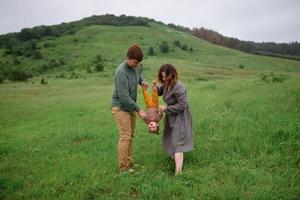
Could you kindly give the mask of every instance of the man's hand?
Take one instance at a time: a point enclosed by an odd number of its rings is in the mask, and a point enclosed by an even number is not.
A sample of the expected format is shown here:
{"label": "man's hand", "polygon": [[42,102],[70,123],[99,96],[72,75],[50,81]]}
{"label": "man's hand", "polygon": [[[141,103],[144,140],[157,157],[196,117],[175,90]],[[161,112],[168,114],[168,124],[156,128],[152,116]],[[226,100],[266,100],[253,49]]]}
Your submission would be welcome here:
{"label": "man's hand", "polygon": [[141,109],[138,113],[138,114],[141,118],[145,118],[146,117],[146,113]]}
{"label": "man's hand", "polygon": [[148,89],[148,83],[146,81],[142,81],[142,85],[141,83],[143,89]]}
{"label": "man's hand", "polygon": [[166,105],[159,105],[159,111],[162,113],[166,111],[167,107]]}

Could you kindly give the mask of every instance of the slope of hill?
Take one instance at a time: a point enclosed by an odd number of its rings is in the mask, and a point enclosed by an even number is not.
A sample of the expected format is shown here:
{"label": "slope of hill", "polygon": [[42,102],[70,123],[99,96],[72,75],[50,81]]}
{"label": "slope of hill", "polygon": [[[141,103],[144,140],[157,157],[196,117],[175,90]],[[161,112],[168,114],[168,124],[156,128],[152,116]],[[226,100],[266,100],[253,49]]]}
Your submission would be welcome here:
{"label": "slope of hill", "polygon": [[[18,73],[36,76],[53,72],[61,72],[65,71],[78,73],[93,72],[97,62],[97,56],[101,58],[102,65],[104,65],[104,71],[111,75],[113,70],[120,61],[125,58],[125,53],[128,46],[134,43],[138,43],[143,49],[146,55],[151,46],[154,50],[154,56],[147,55],[144,63],[146,68],[156,68],[165,62],[173,62],[180,67],[188,66],[192,68],[196,71],[200,71],[205,68],[213,70],[223,70],[238,69],[246,73],[253,69],[281,71],[294,71],[299,72],[300,68],[300,62],[296,61],[263,56],[251,55],[227,48],[215,45],[195,37],[188,33],[182,32],[159,23],[153,22],[149,22],[149,26],[113,26],[101,25],[85,26],[73,34],[54,38],[45,37],[40,40],[33,43],[28,42],[28,51],[33,47],[36,54],[32,56],[19,56],[5,53],[5,49],[0,49],[0,54],[1,60],[0,64],[1,80],[5,79],[18,80]],[[162,53],[159,46],[165,41],[169,47],[169,53]]]}

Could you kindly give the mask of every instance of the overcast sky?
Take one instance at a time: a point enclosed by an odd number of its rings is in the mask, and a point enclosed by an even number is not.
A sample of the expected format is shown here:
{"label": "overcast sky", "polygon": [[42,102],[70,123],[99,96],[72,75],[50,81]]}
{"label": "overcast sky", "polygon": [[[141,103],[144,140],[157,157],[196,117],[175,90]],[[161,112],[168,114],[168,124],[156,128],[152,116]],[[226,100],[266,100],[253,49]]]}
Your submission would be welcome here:
{"label": "overcast sky", "polygon": [[214,30],[225,36],[234,37],[243,40],[260,42],[265,41],[285,42],[300,41],[300,0],[0,0],[0,34],[11,32],[18,32],[23,28],[27,28],[39,25],[50,25],[73,21],[94,15],[112,14],[119,15],[124,14],[126,15],[148,17],[166,23],[172,23],[191,28],[198,28],[203,27]]}

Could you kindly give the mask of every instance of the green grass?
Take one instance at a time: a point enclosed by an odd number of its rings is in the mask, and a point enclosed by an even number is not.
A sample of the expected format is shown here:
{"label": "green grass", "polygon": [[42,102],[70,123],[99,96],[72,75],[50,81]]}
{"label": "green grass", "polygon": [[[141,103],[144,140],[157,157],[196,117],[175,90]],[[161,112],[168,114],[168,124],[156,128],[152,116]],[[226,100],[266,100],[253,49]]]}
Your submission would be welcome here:
{"label": "green grass", "polygon": [[[299,195],[299,152],[300,142],[299,126],[300,90],[299,77],[297,73],[280,83],[264,80],[259,77],[244,79],[235,78],[231,79],[200,81],[184,77],[189,95],[195,133],[195,151],[186,154],[183,175],[173,176],[174,164],[163,152],[161,146],[161,136],[149,135],[141,119],[137,121],[137,133],[134,139],[134,158],[139,165],[136,169],[137,173],[133,175],[122,175],[117,172],[117,144],[118,134],[109,109],[113,87],[111,78],[93,78],[72,80],[48,78],[48,85],[42,85],[37,82],[3,84],[0,89],[1,131],[0,159],[0,190],[1,198],[14,199],[171,199],[297,199]],[[148,76],[156,76],[150,70]],[[142,102],[141,94],[138,102]]]}
{"label": "green grass", "polygon": [[[21,65],[31,68],[47,63],[52,59],[64,59],[67,64],[25,82],[12,83],[7,81],[0,85],[0,199],[299,199],[300,121],[300,62],[271,57],[250,55],[226,48],[213,45],[189,35],[158,24],[153,23],[151,27],[127,27],[95,26],[85,27],[74,35],[51,39],[45,39],[38,44],[42,47],[45,42],[56,43],[57,47],[41,48],[43,59],[35,60],[20,56]],[[138,118],[136,136],[134,140],[134,159],[139,164],[134,175],[119,174],[117,165],[117,147],[118,133],[110,109],[111,96],[113,91],[113,72],[119,62],[125,59],[126,49],[133,43],[139,43],[146,52],[151,45],[156,51],[156,56],[146,56],[143,62],[143,74],[148,81],[154,80],[159,67],[165,63],[174,63],[180,71],[180,78],[187,87],[193,119],[193,124],[195,135],[195,150],[185,154],[184,172],[179,176],[174,176],[174,162],[164,154],[161,145],[162,135],[148,135],[145,124]],[[92,66],[97,53],[105,58],[105,67],[103,72],[89,74],[85,72],[86,66]],[[158,51],[158,45],[165,40],[171,44],[171,53],[163,54]],[[176,39],[194,49],[192,53],[183,51],[172,44]],[[3,57],[0,49],[2,63],[10,62],[11,56]],[[144,107],[141,90],[137,101]],[[43,77],[49,84],[39,84]],[[77,73],[78,79],[71,78],[72,73]],[[63,74],[65,78],[58,78]]]}

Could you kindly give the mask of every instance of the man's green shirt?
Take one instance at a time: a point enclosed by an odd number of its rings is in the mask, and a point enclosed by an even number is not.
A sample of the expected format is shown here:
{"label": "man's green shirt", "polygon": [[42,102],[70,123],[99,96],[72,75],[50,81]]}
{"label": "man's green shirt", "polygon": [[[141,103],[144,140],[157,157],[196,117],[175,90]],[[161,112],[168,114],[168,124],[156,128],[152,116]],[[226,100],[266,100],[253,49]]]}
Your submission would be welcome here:
{"label": "man's green shirt", "polygon": [[113,93],[112,99],[112,103],[111,107],[115,107],[114,106],[118,107],[122,110],[128,112],[137,111],[137,113],[140,109],[137,104],[136,102],[137,98],[137,94],[138,84],[142,85],[143,78],[141,75],[141,71],[142,71],[140,66],[138,66],[134,68],[130,67],[125,60],[124,62],[119,65],[115,72],[115,89]]}

